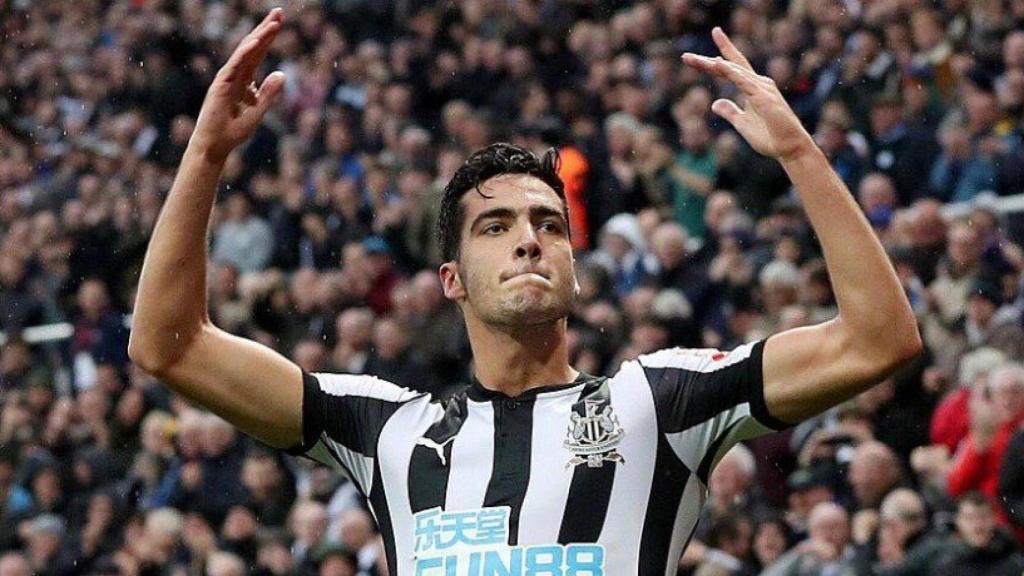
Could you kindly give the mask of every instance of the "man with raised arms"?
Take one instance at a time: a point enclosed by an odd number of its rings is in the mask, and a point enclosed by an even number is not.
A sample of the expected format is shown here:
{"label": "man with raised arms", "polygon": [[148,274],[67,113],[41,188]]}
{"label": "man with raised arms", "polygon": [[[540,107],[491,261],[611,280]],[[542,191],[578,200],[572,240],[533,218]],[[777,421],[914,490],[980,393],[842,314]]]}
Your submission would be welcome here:
{"label": "man with raised arms", "polygon": [[283,87],[284,75],[275,71],[257,85],[255,75],[283,21],[276,8],[243,40],[214,79],[149,246],[139,286],[129,353],[133,360],[181,394],[270,445],[316,459],[345,473],[368,499],[382,534],[391,574],[401,575],[671,575],[696,523],[708,477],[716,461],[736,442],[799,422],[868,389],[922,349],[915,318],[886,255],[852,197],[770,79],[759,75],[719,28],[712,32],[722,58],[685,54],[682,63],[736,85],[744,103],[721,99],[712,105],[756,151],[779,160],[793,182],[824,251],[840,312],[822,324],[786,331],[730,351],[667,349],[628,362],[609,379],[581,373],[569,365],[565,323],[577,293],[564,192],[553,152],[541,158],[513,145],[495,144],[473,153],[446,187],[438,230],[445,261],[438,271],[445,296],[458,304],[465,319],[473,354],[473,383],[444,403],[367,375],[309,374],[273,350],[226,333],[211,323],[206,308],[207,228],[218,179],[228,153],[248,139]]}

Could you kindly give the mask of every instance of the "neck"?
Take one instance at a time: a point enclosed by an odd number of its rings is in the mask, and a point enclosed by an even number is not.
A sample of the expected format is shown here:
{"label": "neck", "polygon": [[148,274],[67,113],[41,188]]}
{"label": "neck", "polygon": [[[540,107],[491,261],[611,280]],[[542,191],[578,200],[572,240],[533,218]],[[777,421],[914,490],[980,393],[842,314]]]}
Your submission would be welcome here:
{"label": "neck", "polygon": [[467,315],[466,322],[474,360],[474,370],[476,378],[485,388],[497,391],[509,396],[516,396],[530,389],[542,386],[572,382],[579,374],[569,365],[565,318],[550,323],[528,326],[497,326],[485,323]]}

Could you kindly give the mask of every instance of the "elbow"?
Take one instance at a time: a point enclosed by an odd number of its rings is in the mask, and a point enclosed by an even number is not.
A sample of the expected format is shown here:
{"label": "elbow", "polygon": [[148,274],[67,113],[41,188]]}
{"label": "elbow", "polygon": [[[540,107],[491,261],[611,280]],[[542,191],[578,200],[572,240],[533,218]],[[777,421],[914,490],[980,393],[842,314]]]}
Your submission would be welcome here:
{"label": "elbow", "polygon": [[846,332],[851,349],[855,350],[858,379],[863,381],[878,382],[885,379],[922,353],[924,346],[916,321],[912,315],[902,321],[872,328],[861,326]]}
{"label": "elbow", "polygon": [[166,371],[167,363],[155,349],[156,347],[145,337],[140,335],[139,332],[132,331],[129,338],[128,355],[130,360],[144,371],[154,376],[159,376],[160,373]]}
{"label": "elbow", "polygon": [[918,324],[912,312],[908,310],[906,317],[900,324],[899,328],[895,332],[895,337],[891,347],[893,351],[893,361],[897,368],[903,365],[920,355],[924,350],[924,344]]}
{"label": "elbow", "polygon": [[168,372],[185,354],[189,346],[198,334],[194,334],[187,337],[179,332],[175,332],[172,340],[170,341],[155,334],[151,331],[133,328],[129,336],[128,353],[129,359],[136,365],[148,373],[159,378]]}
{"label": "elbow", "polygon": [[886,378],[921,354],[924,349],[923,341],[915,320],[910,319],[905,326],[892,330],[891,337],[879,340],[880,346],[876,345],[876,357],[878,361],[878,371],[881,378]]}

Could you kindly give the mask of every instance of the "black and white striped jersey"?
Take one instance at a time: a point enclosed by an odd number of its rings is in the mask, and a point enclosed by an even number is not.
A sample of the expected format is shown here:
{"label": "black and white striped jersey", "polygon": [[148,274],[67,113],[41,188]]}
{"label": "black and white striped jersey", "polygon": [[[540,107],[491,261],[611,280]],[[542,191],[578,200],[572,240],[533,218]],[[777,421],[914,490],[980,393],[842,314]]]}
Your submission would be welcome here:
{"label": "black and white striped jersey", "polygon": [[628,362],[611,378],[582,375],[573,383],[532,389],[514,399],[475,384],[444,403],[367,375],[304,374],[303,445],[292,450],[343,471],[368,499],[382,533],[391,574],[399,576],[582,576],[671,575],[695,527],[711,470],[719,458],[738,441],[777,430],[785,425],[768,414],[763,393],[762,340],[725,353],[714,350],[667,349]]}

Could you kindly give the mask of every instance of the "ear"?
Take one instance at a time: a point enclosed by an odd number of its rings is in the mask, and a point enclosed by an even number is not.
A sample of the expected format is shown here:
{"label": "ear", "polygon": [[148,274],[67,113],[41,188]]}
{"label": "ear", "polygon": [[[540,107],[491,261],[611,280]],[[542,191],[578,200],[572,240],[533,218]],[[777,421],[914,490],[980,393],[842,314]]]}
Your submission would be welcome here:
{"label": "ear", "polygon": [[439,269],[439,275],[442,285],[445,297],[456,302],[463,300],[466,296],[466,292],[459,274],[458,265],[457,261],[450,261],[441,265]]}

